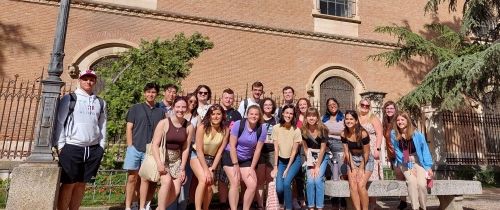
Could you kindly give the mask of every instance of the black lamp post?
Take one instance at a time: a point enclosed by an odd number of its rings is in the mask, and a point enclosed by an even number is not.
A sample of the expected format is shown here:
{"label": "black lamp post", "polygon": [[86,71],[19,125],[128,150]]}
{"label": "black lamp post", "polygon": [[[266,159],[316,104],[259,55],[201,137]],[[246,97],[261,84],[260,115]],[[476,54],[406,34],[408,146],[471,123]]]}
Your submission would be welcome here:
{"label": "black lamp post", "polygon": [[59,101],[61,88],[64,84],[60,77],[63,71],[63,66],[64,50],[67,26],[71,0],[60,0],[60,9],[57,21],[53,50],[51,56],[51,60],[48,69],[48,77],[42,80],[42,95],[39,110],[40,108],[36,129],[35,140],[31,155],[27,158],[29,162],[52,162],[53,160],[51,148],[53,140],[53,133],[55,126],[55,120],[57,116],[57,106]]}

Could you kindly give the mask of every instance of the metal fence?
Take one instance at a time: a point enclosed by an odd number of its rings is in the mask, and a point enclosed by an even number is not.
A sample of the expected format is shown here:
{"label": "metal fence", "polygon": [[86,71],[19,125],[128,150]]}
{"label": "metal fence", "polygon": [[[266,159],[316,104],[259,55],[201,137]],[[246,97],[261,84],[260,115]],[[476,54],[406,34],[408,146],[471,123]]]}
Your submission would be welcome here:
{"label": "metal fence", "polygon": [[444,112],[442,115],[446,154],[446,160],[447,164],[464,165],[500,165],[500,114],[482,114],[470,112]]}
{"label": "metal fence", "polygon": [[[34,80],[21,80],[17,75],[12,79],[8,79],[2,78],[0,82],[0,159],[7,160],[25,160],[30,154],[34,136],[39,103],[41,96],[41,84],[42,72],[38,78]],[[117,160],[122,160],[126,149],[126,142],[122,135],[110,137],[108,141],[108,148],[112,147],[118,147]],[[61,94],[63,95],[72,91],[77,87],[74,83],[66,83],[61,90]],[[237,107],[241,101],[249,95],[247,90],[245,94],[235,94],[235,106]],[[262,96],[271,98],[280,106],[283,102],[281,95],[275,95],[271,94]],[[214,94],[209,102],[213,104],[217,103],[221,103],[222,97]],[[313,106],[318,107],[319,103],[312,101]],[[180,93],[180,95],[185,95],[185,93]]]}
{"label": "metal fence", "polygon": [[23,81],[16,75],[14,79],[8,80],[2,78],[0,82],[0,159],[21,159],[27,157],[30,153],[34,135],[34,130],[41,92],[41,84],[38,79]]}

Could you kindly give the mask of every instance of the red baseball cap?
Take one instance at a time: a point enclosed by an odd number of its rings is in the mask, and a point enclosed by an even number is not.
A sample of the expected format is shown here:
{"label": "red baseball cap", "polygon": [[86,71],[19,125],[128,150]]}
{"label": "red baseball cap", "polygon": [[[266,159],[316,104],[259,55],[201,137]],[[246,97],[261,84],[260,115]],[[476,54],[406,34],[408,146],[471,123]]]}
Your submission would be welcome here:
{"label": "red baseball cap", "polygon": [[91,76],[95,78],[97,78],[97,76],[95,72],[96,71],[94,71],[90,69],[83,71],[80,72],[79,77],[80,78],[82,78],[84,76]]}

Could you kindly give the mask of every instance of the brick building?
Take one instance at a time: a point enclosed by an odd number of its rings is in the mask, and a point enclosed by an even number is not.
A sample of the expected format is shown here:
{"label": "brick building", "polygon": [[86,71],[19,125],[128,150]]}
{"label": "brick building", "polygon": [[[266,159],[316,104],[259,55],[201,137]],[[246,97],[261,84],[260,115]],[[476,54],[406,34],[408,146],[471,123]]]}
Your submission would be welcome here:
{"label": "brick building", "polygon": [[[188,34],[199,32],[209,37],[215,44],[214,48],[205,52],[195,61],[191,74],[183,82],[183,89],[190,92],[199,84],[208,84],[216,94],[229,86],[239,93],[244,93],[247,85],[257,80],[264,82],[266,93],[280,94],[282,86],[289,85],[295,87],[298,97],[309,97],[316,102],[321,102],[333,94],[340,98],[343,108],[351,108],[363,92],[376,91],[387,93],[386,98],[396,100],[416,86],[428,70],[427,63],[417,61],[411,64],[388,68],[381,62],[367,60],[367,56],[394,49],[396,40],[389,36],[372,32],[377,25],[405,24],[413,30],[423,32],[423,24],[438,21],[456,26],[460,19],[460,12],[450,14],[444,6],[438,16],[424,15],[423,9],[426,1],[413,1],[391,0],[380,1],[360,0],[297,0],[281,1],[259,0],[252,1],[148,0],[108,0],[78,1],[72,2],[66,41],[63,80],[72,81],[68,73],[75,69],[87,69],[127,48],[137,46],[141,39],[170,38],[181,32]],[[0,54],[0,77],[9,79],[17,75],[25,79],[35,79],[48,64],[52,47],[58,10],[58,0],[1,0],[0,5]]]}

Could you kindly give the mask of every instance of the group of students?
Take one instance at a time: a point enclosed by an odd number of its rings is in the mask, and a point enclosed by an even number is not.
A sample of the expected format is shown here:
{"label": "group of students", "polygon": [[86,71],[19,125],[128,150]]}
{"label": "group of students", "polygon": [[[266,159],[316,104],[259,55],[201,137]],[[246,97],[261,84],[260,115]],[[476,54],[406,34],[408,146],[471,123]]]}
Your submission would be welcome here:
{"label": "group of students", "polygon": [[[167,84],[164,88],[164,97],[161,102],[155,103],[160,88],[151,82],[144,87],[145,102],[134,105],[128,110],[126,136],[128,145],[123,168],[128,170],[126,189],[126,208],[148,209],[157,184],[137,175],[147,146],[151,142],[152,153],[160,173],[160,185],[158,193],[158,209],[186,209],[188,201],[193,202],[196,209],[208,209],[212,199],[213,187],[217,182],[221,207],[236,210],[241,201],[243,209],[264,208],[265,189],[269,182],[275,180],[278,197],[284,209],[292,209],[304,204],[309,209],[324,209],[325,178],[327,171],[334,180],[345,179],[349,181],[352,202],[356,209],[366,209],[370,206],[366,185],[369,180],[383,179],[383,171],[379,160],[382,142],[385,137],[388,158],[399,180],[407,180],[412,209],[425,208],[426,179],[432,176],[432,159],[424,136],[416,130],[407,112],[398,112],[395,102],[385,102],[383,122],[370,113],[371,102],[367,99],[362,99],[357,110],[340,111],[338,101],[334,98],[327,99],[325,112],[322,116],[306,97],[294,101],[294,89],[289,86],[283,88],[283,105],[278,107],[272,98],[261,98],[264,88],[262,83],[256,81],[252,86],[251,97],[240,102],[239,109],[233,109],[234,93],[231,89],[224,89],[220,104],[208,104],[212,94],[209,86],[199,85],[194,92],[184,97],[177,97],[177,86]],[[166,148],[165,157],[160,159],[160,148]],[[402,199],[399,208],[406,208],[406,202]],[[132,205],[138,199],[138,204]]]}

